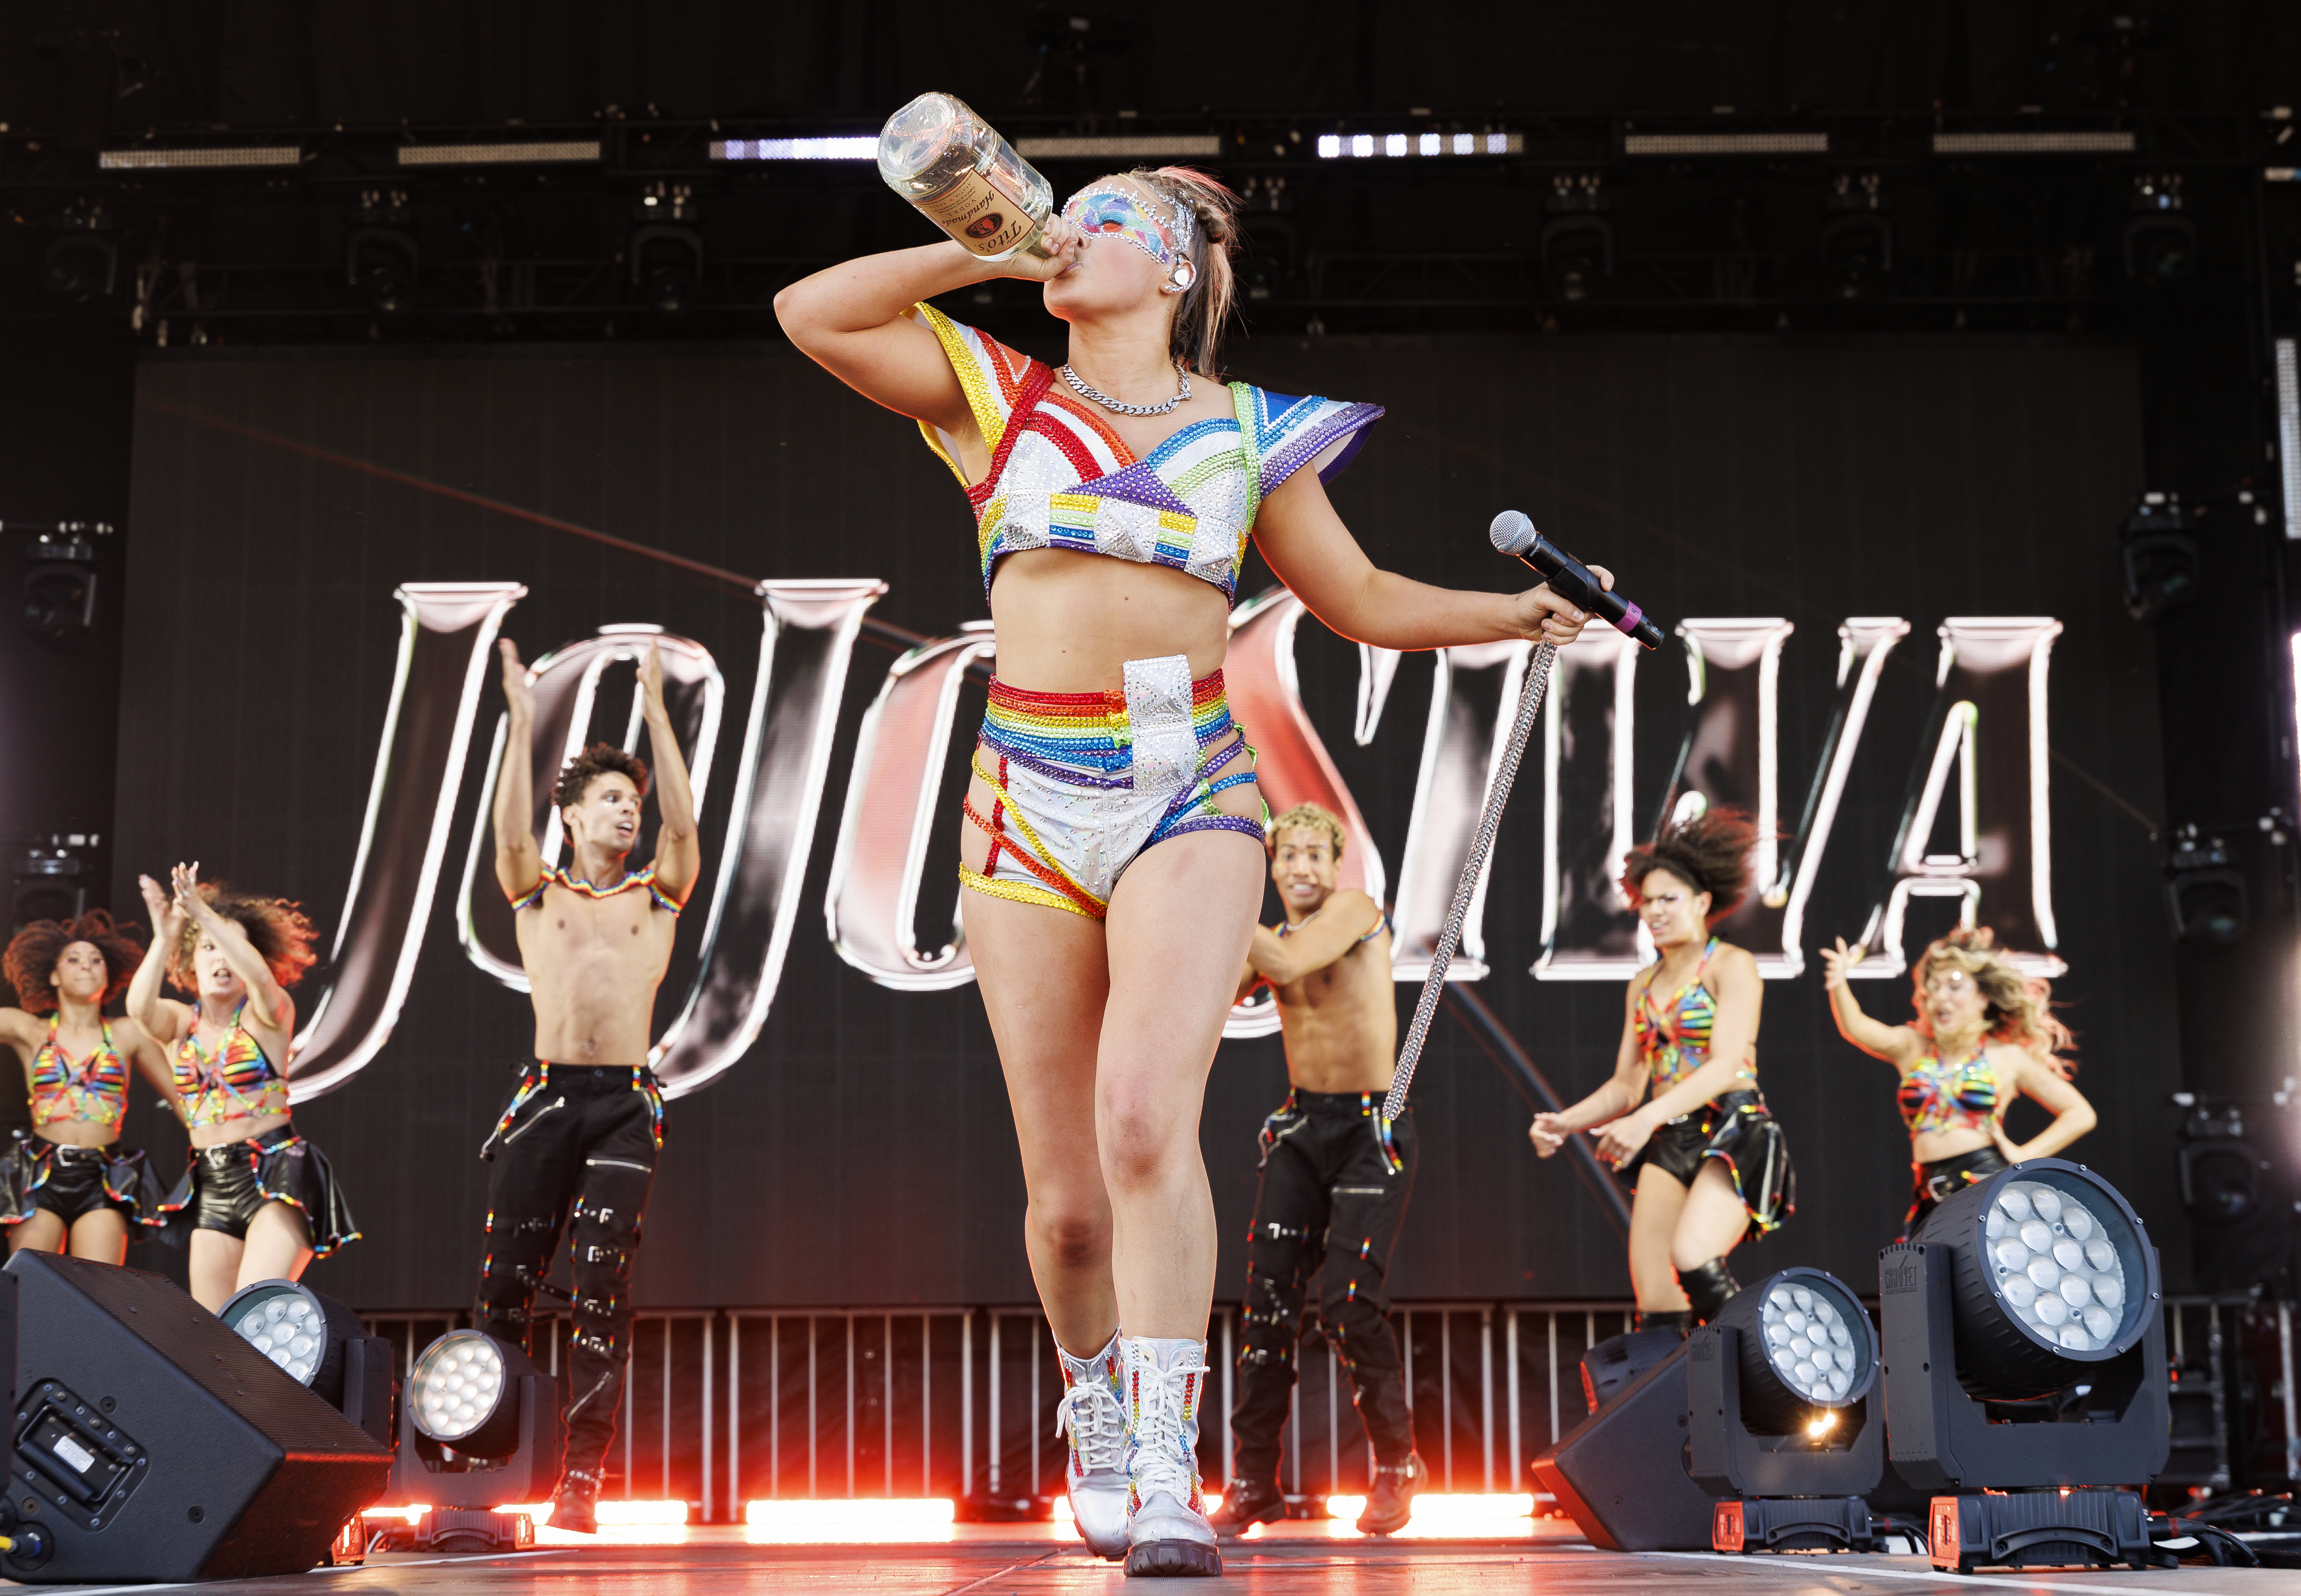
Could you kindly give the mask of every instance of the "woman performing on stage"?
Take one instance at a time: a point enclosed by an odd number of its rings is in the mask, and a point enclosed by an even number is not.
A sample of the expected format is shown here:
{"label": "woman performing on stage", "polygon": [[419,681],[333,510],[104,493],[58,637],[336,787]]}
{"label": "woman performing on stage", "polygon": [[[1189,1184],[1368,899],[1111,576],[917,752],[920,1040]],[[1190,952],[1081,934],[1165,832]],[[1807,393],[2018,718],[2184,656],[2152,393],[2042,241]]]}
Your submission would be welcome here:
{"label": "woman performing on stage", "polygon": [[[2051,1014],[2048,982],[2025,975],[1997,948],[1988,928],[1960,929],[1930,945],[1913,972],[1913,1022],[1890,1026],[1867,1016],[1853,995],[1847,974],[1860,957],[1841,939],[1820,951],[1833,1016],[1845,1040],[1895,1067],[1902,1080],[1896,1098],[1911,1137],[1914,1194],[1900,1240],[1911,1236],[1936,1206],[1966,1186],[2021,1161],[2058,1154],[2096,1125],[2096,1111],[2070,1082],[2071,1061],[2057,1056],[2074,1045],[2071,1032]],[[2004,1116],[2016,1094],[2027,1094],[2054,1116],[2043,1132],[2025,1144],[2013,1144],[2004,1129]]]}
{"label": "woman performing on stage", "polygon": [[105,1018],[101,1008],[126,988],[145,954],[101,909],[92,909],[69,922],[37,921],[23,927],[5,948],[5,972],[22,1007],[0,1009],[0,1032],[22,1059],[30,1091],[32,1133],[20,1138],[0,1169],[0,1223],[9,1226],[9,1250],[60,1251],[114,1265],[123,1263],[133,1227],[159,1223],[160,1191],[143,1151],[121,1146],[131,1065],[174,1106],[175,1094],[164,1051],[135,1020]]}
{"label": "woman performing on stage", "polygon": [[[218,882],[201,883],[196,864],[174,868],[172,895],[149,876],[138,878],[155,935],[129,990],[129,1011],[171,1049],[179,1113],[190,1132],[191,1162],[186,1177],[161,1206],[173,1225],[188,1226],[190,1294],[212,1312],[253,1281],[298,1277],[310,1261],[356,1239],[358,1233],[324,1155],[292,1129],[285,1068],[295,1028],[295,1006],[288,991],[312,965],[314,929],[297,906],[283,899],[238,895]],[[160,996],[163,973],[171,983],[197,999],[192,1005]]]}
{"label": "woman performing on stage", "polygon": [[[1584,615],[1543,587],[1514,597],[1436,589],[1373,568],[1323,492],[1382,410],[1220,381],[1217,346],[1233,297],[1234,196],[1200,173],[1169,168],[1097,179],[1074,196],[1046,234],[1051,255],[986,262],[950,241],[849,261],[783,289],[776,309],[793,343],[854,389],[911,418],[959,479],[977,514],[981,572],[998,630],[998,670],[964,807],[966,933],[1009,1090],[1029,1197],[1025,1242],[1065,1368],[1069,1496],[1082,1535],[1131,1574],[1215,1575],[1222,1565],[1200,1498],[1194,1453],[1217,1242],[1197,1130],[1205,1082],[1253,930],[1262,889],[1264,810],[1245,738],[1226,710],[1222,673],[1230,606],[1248,534],[1311,611],[1343,635],[1400,649],[1577,633]],[[1052,369],[951,320],[923,302],[1001,275],[1042,280],[1046,310],[1069,326],[1067,363]]]}
{"label": "woman performing on stage", "polygon": [[1740,812],[1719,807],[1688,820],[1628,854],[1621,885],[1644,921],[1660,957],[1629,982],[1616,1071],[1605,1085],[1562,1113],[1536,1115],[1528,1133],[1540,1157],[1551,1157],[1574,1132],[1602,1124],[1597,1151],[1634,1186],[1628,1258],[1641,1328],[1669,1324],[1683,1331],[1709,1321],[1738,1288],[1725,1259],[1753,1222],[1765,1235],[1795,1208],[1794,1177],[1782,1134],[1757,1088],[1755,1047],[1762,999],[1761,982],[1753,956],[1710,933],[1745,895],[1754,830]]}

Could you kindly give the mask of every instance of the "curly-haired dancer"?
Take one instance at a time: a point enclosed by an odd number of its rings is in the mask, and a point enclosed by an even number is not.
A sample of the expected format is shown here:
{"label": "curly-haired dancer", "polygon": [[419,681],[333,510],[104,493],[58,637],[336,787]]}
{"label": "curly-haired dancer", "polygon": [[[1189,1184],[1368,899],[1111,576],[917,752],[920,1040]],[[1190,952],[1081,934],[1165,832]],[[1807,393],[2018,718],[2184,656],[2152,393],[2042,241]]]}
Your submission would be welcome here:
{"label": "curly-haired dancer", "polygon": [[498,882],[512,901],[535,1015],[534,1050],[481,1155],[490,1162],[486,1249],[478,1291],[478,1316],[489,1333],[531,1349],[533,1299],[548,1276],[563,1231],[572,1226],[573,1323],[565,1466],[553,1498],[555,1528],[593,1533],[604,1459],[613,1436],[631,1349],[630,1276],[664,1133],[663,1096],[648,1062],[654,1001],[676,937],[678,916],[700,869],[690,783],[663,700],[660,656],[651,647],[638,675],[658,788],[659,824],[654,859],[645,869],[629,870],[650,780],[648,764],[621,748],[595,744],[565,766],[553,790],[573,869],[544,865],[532,829],[533,696],[528,673],[508,639],[499,644],[509,715],[493,810]]}
{"label": "curly-haired dancer", "polygon": [[132,1228],[159,1224],[161,1192],[143,1151],[121,1145],[132,1065],[173,1107],[177,1098],[165,1052],[132,1018],[106,1019],[102,1008],[127,989],[145,950],[116,928],[107,912],[93,908],[71,921],[36,921],[23,927],[5,948],[5,973],[22,1007],[0,1007],[0,1035],[21,1058],[29,1089],[32,1126],[0,1164],[0,1219],[9,1229],[9,1250],[59,1251],[116,1265],[123,1263]]}
{"label": "curly-haired dancer", "polygon": [[[1841,939],[1820,952],[1834,1018],[1842,1036],[1853,1046],[1895,1066],[1901,1078],[1896,1099],[1911,1137],[1914,1195],[1900,1240],[1914,1233],[1935,1207],[1966,1186],[2023,1160],[2056,1155],[2096,1126],[2096,1113],[2070,1081],[2072,1061],[2058,1056],[2073,1046],[2071,1032],[2051,1013],[2049,983],[2024,974],[1995,944],[1988,928],[1960,929],[1929,945],[1912,972],[1914,1020],[1891,1026],[1867,1016],[1852,993],[1847,974],[1862,956]],[[2028,1095],[2054,1116],[2049,1125],[2028,1143],[2015,1145],[2004,1129],[2004,1116],[2016,1095]]]}
{"label": "curly-haired dancer", "polygon": [[1646,924],[1660,957],[1629,982],[1616,1069],[1605,1085],[1561,1113],[1536,1115],[1528,1133],[1540,1157],[1552,1156],[1573,1132],[1601,1125],[1598,1153],[1634,1185],[1628,1258],[1641,1327],[1707,1323],[1738,1288],[1725,1258],[1754,1222],[1762,1236],[1794,1208],[1793,1174],[1781,1132],[1757,1087],[1755,1043],[1763,994],[1753,956],[1710,933],[1746,894],[1754,830],[1739,811],[1716,807],[1684,822],[1628,854],[1620,884]]}
{"label": "curly-haired dancer", "polygon": [[[128,1012],[172,1052],[178,1108],[192,1143],[188,1174],[161,1206],[173,1228],[188,1228],[190,1294],[213,1312],[244,1285],[264,1279],[297,1279],[309,1262],[357,1239],[359,1233],[325,1155],[292,1128],[286,1069],[295,1030],[295,1004],[289,992],[314,962],[314,929],[297,904],[235,892],[222,882],[200,882],[197,863],[175,866],[170,892],[147,875],[138,878],[155,934],[129,989]],[[197,1000],[189,1005],[161,995],[163,975]]]}
{"label": "curly-haired dancer", "polygon": [[[1217,1240],[1197,1127],[1207,1082],[1262,890],[1264,808],[1222,679],[1232,599],[1249,536],[1316,615],[1350,638],[1402,650],[1541,635],[1563,645],[1586,617],[1544,587],[1513,596],[1442,590],[1375,568],[1326,498],[1322,482],[1345,464],[1382,411],[1374,405],[1288,396],[1222,380],[1218,344],[1233,299],[1237,199],[1202,172],[1169,168],[1104,175],[1074,194],[1043,234],[1049,253],[987,263],[950,241],[843,262],[781,290],[776,313],[796,347],[868,398],[910,417],[963,484],[975,514],[978,564],[999,636],[999,665],[966,799],[961,862],[967,940],[1009,1091],[1028,1199],[1025,1241],[1069,1391],[1067,1495],[1082,1538],[1135,1575],[1211,1576],[1221,1568],[1194,1462]],[[1001,275],[1041,280],[1045,309],[1067,325],[1067,358],[1052,367],[957,323],[925,302]]]}

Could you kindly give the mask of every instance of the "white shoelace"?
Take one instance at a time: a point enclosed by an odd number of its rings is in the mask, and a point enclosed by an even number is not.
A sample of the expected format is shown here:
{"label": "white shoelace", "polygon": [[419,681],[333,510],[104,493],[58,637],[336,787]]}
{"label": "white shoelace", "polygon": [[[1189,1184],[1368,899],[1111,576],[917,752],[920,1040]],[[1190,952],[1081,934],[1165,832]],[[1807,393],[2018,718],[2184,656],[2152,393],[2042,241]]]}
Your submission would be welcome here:
{"label": "white shoelace", "polygon": [[1185,1366],[1162,1371],[1146,1368],[1141,1371],[1141,1407],[1136,1416],[1134,1436],[1134,1458],[1131,1472],[1135,1499],[1145,1501],[1155,1492],[1165,1492],[1178,1502],[1188,1504],[1192,1496],[1194,1466],[1184,1445],[1184,1382],[1188,1377],[1207,1373],[1202,1366]]}
{"label": "white shoelace", "polygon": [[1117,1399],[1099,1375],[1067,1388],[1058,1405],[1056,1433],[1069,1439],[1077,1450],[1082,1468],[1088,1473],[1119,1470],[1123,1466],[1124,1412]]}

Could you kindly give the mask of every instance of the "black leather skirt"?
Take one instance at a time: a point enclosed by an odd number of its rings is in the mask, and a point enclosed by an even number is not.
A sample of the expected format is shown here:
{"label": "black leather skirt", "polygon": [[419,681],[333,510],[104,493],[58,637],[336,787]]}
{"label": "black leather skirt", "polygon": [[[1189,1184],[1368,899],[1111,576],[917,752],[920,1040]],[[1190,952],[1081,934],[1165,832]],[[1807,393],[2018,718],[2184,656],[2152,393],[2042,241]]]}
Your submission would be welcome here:
{"label": "black leather skirt", "polygon": [[1723,1160],[1760,1235],[1773,1230],[1795,1210],[1795,1174],[1782,1131],[1756,1090],[1727,1092],[1698,1109],[1660,1126],[1633,1159],[1619,1170],[1620,1178],[1635,1191],[1639,1168],[1650,1162],[1690,1188],[1706,1159]]}
{"label": "black leather skirt", "polygon": [[102,1147],[72,1147],[20,1132],[13,1148],[0,1160],[0,1224],[21,1224],[43,1210],[57,1215],[68,1228],[85,1214],[107,1206],[120,1211],[132,1226],[160,1224],[161,1190],[143,1151],[115,1143]]}
{"label": "black leather skirt", "polygon": [[262,1136],[191,1150],[188,1173],[161,1205],[171,1242],[184,1242],[192,1230],[206,1230],[244,1239],[250,1221],[266,1202],[284,1201],[304,1212],[315,1256],[322,1258],[361,1235],[328,1159],[315,1145],[284,1125]]}

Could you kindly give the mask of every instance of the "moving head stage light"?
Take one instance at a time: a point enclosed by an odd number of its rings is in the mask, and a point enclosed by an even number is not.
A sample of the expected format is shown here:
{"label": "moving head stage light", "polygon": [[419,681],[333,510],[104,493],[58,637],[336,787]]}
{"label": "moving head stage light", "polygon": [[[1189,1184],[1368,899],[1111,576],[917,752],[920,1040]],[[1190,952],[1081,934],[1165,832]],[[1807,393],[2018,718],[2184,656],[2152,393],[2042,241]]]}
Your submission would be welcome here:
{"label": "moving head stage light", "polygon": [[385,1448],[394,1445],[396,1383],[392,1342],[369,1335],[361,1321],[347,1307],[294,1281],[276,1279],[252,1283],[227,1300],[217,1317],[298,1383],[322,1398]]}
{"label": "moving head stage light", "polygon": [[532,1542],[532,1525],[525,1515],[496,1512],[500,1504],[547,1499],[557,1483],[565,1445],[565,1424],[557,1402],[557,1383],[517,1347],[475,1330],[457,1330],[433,1341],[416,1359],[403,1391],[401,1434],[389,1500],[400,1505],[424,1504],[431,1508],[417,1525],[412,1540],[424,1548],[464,1550],[516,1549]]}
{"label": "moving head stage light", "polygon": [[2158,1258],[2139,1218],[2116,1191],[2081,1166],[2051,1158],[2029,1161],[1971,1186],[1935,1210],[1912,1241],[1881,1252],[1885,1391],[1892,1424],[1887,1444],[1895,1468],[1912,1485],[1937,1492],[1929,1516],[1931,1561],[1944,1568],[2149,1561],[2146,1520],[2140,1496],[2114,1487],[2141,1484],[2163,1469],[2171,1442]]}
{"label": "moving head stage light", "polygon": [[1824,1271],[1799,1266],[1776,1274],[1731,1297],[1714,1322],[1694,1332],[1688,1342],[1688,1471],[1696,1484],[1719,1497],[1711,1525],[1711,1546],[1719,1551],[1874,1550],[1866,1495],[1878,1485],[1884,1467],[1883,1416],[1877,1401],[1878,1340],[1867,1312],[1850,1289]]}

